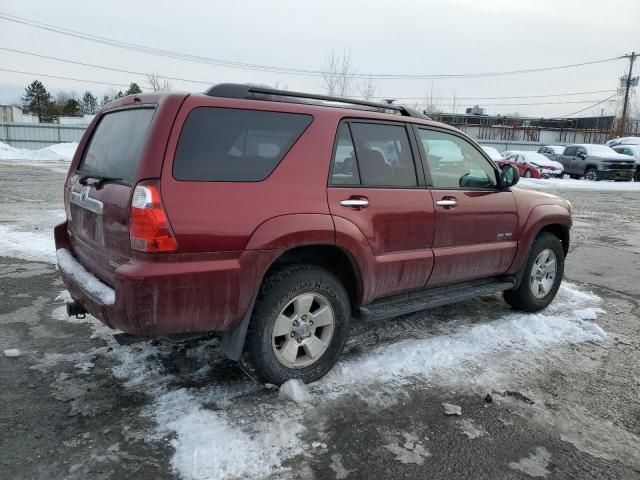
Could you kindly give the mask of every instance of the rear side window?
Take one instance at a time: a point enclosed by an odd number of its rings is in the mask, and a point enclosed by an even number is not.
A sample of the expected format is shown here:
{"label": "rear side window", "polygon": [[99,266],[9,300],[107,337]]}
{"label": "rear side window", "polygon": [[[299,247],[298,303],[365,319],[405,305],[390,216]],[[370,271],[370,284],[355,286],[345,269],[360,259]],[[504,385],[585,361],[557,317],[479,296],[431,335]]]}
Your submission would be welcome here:
{"label": "rear side window", "polygon": [[417,187],[417,180],[415,166],[406,128],[401,125],[397,125],[370,123],[358,123],[354,122],[350,124],[354,142],[361,183],[365,186]]}
{"label": "rear side window", "polygon": [[84,175],[116,178],[131,183],[133,179],[151,120],[155,110],[151,108],[138,108],[108,113],[102,117],[91,139],[78,172]]}
{"label": "rear side window", "polygon": [[200,107],[190,113],[183,127],[178,144],[173,166],[173,173],[176,180],[193,181],[245,181],[250,182],[263,180],[269,175],[311,122],[313,118],[309,115],[262,111],[204,107]]}

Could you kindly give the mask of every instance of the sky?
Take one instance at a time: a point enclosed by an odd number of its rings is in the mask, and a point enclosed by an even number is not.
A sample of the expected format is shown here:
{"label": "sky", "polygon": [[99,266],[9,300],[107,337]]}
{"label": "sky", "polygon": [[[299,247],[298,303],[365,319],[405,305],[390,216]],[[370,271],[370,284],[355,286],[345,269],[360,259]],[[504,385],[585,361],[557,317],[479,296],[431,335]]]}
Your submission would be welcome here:
{"label": "sky", "polygon": [[[149,47],[236,62],[318,71],[332,51],[338,56],[349,51],[355,74],[413,74],[424,75],[499,72],[573,64],[611,58],[640,50],[640,2],[636,0],[469,0],[429,1],[400,0],[308,1],[302,0],[240,1],[147,1],[1,0],[0,12],[76,31]],[[117,48],[0,19],[0,69],[31,72],[27,74],[0,71],[0,104],[18,100],[26,85],[38,77],[52,93],[62,89],[80,94],[89,89],[98,95],[136,81],[144,89],[149,87],[145,76],[110,71],[9,52],[1,47],[120,69],[197,80],[205,84],[170,80],[173,89],[198,92],[217,82],[257,83],[321,93],[323,89],[322,77],[258,71],[191,62]],[[563,70],[504,76],[448,79],[374,79],[375,95],[382,98],[410,98],[403,103],[425,103],[425,96],[431,96],[441,111],[463,113],[465,108],[478,104],[490,114],[519,114],[523,116],[548,117],[567,115],[585,108],[579,115],[614,114],[621,104],[618,98],[590,107],[615,93],[620,79],[630,64],[622,59]],[[43,74],[109,83],[113,86],[43,77]],[[354,80],[350,94],[358,96],[358,87],[367,81],[364,77]],[[576,95],[530,98],[503,98],[576,93]],[[634,74],[640,73],[640,60]],[[638,104],[634,93],[633,108]]]}

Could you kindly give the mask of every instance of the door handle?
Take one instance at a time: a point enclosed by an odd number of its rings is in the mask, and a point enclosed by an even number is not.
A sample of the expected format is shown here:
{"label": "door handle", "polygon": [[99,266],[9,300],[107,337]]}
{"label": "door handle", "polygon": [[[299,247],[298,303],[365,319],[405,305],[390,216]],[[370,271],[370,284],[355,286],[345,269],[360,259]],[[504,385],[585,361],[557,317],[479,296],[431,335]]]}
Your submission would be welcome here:
{"label": "door handle", "polygon": [[436,201],[436,205],[441,206],[448,207],[452,207],[457,205],[457,201],[454,199],[448,198],[450,199],[444,199]]}
{"label": "door handle", "polygon": [[340,203],[343,206],[349,208],[357,208],[355,209],[365,208],[369,206],[369,202],[368,199],[364,198],[351,198],[349,199],[341,200]]}

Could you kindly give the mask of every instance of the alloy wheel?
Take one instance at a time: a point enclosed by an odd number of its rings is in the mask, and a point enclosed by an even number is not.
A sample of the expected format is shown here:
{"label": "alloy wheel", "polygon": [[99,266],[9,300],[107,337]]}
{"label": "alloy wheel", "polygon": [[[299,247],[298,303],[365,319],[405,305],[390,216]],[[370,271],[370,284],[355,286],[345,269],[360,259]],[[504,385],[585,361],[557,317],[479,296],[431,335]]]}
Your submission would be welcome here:
{"label": "alloy wheel", "polygon": [[550,292],[553,287],[556,276],[557,264],[557,259],[555,253],[550,249],[545,249],[537,256],[532,266],[530,277],[530,288],[534,297],[539,298],[543,298]]}

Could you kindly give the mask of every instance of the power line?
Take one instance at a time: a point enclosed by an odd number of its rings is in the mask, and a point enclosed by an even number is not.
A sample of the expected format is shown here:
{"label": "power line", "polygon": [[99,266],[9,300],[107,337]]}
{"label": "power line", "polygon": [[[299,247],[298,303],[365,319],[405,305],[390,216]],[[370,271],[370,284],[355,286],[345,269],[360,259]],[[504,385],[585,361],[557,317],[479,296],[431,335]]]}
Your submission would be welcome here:
{"label": "power line", "polygon": [[[147,76],[147,73],[88,63],[51,56],[20,50],[0,46],[0,50],[52,60],[77,65],[117,72],[143,76]],[[615,90],[601,90],[581,92],[568,92],[556,94],[511,96],[489,97],[439,97],[438,100],[499,100],[533,98],[540,98],[581,95],[585,94],[606,93],[616,91]],[[161,78],[177,81],[210,85],[211,81],[206,81],[161,75],[157,75]],[[425,100],[425,96],[421,97],[392,97],[398,100]],[[391,98],[388,96],[375,96],[376,99],[385,98]],[[585,103],[592,100],[586,100],[578,103]]]}
{"label": "power line", "polygon": [[[4,47],[0,47],[0,50],[8,51],[14,53],[22,54],[36,57],[73,64],[83,66],[124,73],[136,75],[147,76],[148,72],[146,73],[98,65],[50,56],[19,50]],[[181,78],[162,75],[157,76],[161,78],[170,80],[194,83],[211,85],[212,81],[205,81]]]}
{"label": "power line", "polygon": [[[304,76],[313,76],[318,77],[323,75],[322,70],[316,70],[277,66],[240,62],[216,58],[199,56],[168,50],[159,49],[137,44],[125,42],[73,30],[0,12],[0,19],[60,34],[133,51],[191,62],[217,65],[223,67]],[[612,57],[597,60],[565,65],[496,72],[449,74],[391,74],[359,73],[348,74],[349,78],[368,78],[382,80],[404,79],[409,80],[474,78],[502,76],[533,73],[566,69],[614,61],[622,57]]]}
{"label": "power line", "polygon": [[22,71],[2,68],[0,68],[0,71],[37,76],[60,79],[96,84],[112,86],[129,87],[129,85],[125,84],[112,83],[81,79],[55,75],[38,73]]}
{"label": "power line", "polygon": [[610,100],[618,95],[618,93],[615,93],[615,94],[589,106],[575,112],[568,114],[560,116],[553,118],[563,118],[570,117],[587,110],[595,107],[609,100]]}

